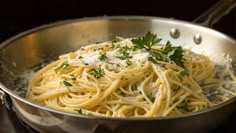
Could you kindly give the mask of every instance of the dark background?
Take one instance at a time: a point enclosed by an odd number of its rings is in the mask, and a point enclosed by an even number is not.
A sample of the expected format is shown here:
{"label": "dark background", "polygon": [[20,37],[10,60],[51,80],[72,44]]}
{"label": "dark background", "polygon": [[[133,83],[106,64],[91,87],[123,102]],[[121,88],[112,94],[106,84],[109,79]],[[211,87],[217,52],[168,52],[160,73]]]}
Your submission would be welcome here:
{"label": "dark background", "polygon": [[[44,24],[51,23],[62,20],[79,18],[86,17],[100,16],[127,15],[137,15],[154,16],[172,18],[188,21],[192,21],[193,19],[197,17],[219,0],[165,0],[98,0],[0,0],[0,42],[18,33]],[[236,37],[235,30],[236,32],[235,24],[236,26],[235,19],[236,21],[235,9],[226,16],[219,21],[213,28],[235,38]]]}

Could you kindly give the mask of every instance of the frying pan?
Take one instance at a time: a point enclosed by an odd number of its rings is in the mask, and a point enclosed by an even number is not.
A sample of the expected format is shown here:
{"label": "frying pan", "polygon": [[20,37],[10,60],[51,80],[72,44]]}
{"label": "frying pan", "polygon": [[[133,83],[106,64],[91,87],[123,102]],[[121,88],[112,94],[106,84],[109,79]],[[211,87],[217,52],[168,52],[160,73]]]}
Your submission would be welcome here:
{"label": "frying pan", "polygon": [[[168,40],[177,45],[181,45],[185,48],[189,48],[198,53],[204,53],[215,58],[217,63],[221,63],[220,57],[222,53],[227,53],[236,62],[236,43],[234,39],[212,29],[192,23],[171,19],[157,17],[143,16],[114,16],[112,17],[95,17],[64,21],[42,26],[22,33],[11,38],[2,43],[0,50],[0,97],[2,101],[9,109],[13,109],[18,117],[25,123],[34,129],[39,132],[95,132],[99,131],[106,132],[209,132],[227,122],[236,110],[236,99],[235,97],[223,103],[205,110],[178,116],[173,116],[154,118],[117,118],[90,116],[71,113],[56,110],[35,104],[24,98],[27,86],[29,76],[22,74],[31,70],[35,71],[44,64],[57,59],[59,55],[65,53],[76,50],[80,47],[91,43],[100,42],[111,40],[116,36],[127,37],[131,37],[142,36],[148,31],[154,32],[166,42]],[[211,11],[197,18],[195,22],[198,22],[204,19],[204,26],[213,24],[221,17],[235,6],[235,1],[223,1],[216,4],[217,5],[210,9]],[[208,16],[206,20],[205,16]]]}

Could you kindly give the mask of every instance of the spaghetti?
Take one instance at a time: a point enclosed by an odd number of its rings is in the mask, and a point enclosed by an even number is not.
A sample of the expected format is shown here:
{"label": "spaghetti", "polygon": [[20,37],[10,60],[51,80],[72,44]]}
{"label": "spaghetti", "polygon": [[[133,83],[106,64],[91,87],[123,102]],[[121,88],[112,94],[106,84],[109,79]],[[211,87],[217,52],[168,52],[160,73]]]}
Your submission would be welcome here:
{"label": "spaghetti", "polygon": [[198,54],[186,49],[182,49],[180,46],[176,47],[172,46],[169,41],[164,45],[159,44],[160,40],[153,34],[149,32],[142,38],[116,38],[115,40],[96,44],[92,44],[81,48],[77,51],[61,55],[58,60],[52,63],[35,73],[29,84],[29,88],[27,94],[27,98],[42,105],[56,109],[69,112],[76,112],[87,115],[91,114],[97,116],[120,117],[155,117],[177,115],[198,111],[215,105],[215,103],[208,100],[200,85],[208,79],[213,79],[216,73],[215,68],[215,63],[206,56]]}

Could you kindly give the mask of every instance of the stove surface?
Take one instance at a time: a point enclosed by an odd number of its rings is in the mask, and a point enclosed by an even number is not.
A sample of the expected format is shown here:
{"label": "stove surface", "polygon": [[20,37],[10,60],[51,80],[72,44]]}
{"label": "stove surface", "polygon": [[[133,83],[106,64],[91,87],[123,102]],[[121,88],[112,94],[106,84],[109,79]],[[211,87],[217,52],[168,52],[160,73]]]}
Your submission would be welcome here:
{"label": "stove surface", "polygon": [[26,125],[20,120],[17,117],[14,112],[15,111],[9,110],[4,106],[5,105],[0,104],[0,133],[36,133],[35,131]]}

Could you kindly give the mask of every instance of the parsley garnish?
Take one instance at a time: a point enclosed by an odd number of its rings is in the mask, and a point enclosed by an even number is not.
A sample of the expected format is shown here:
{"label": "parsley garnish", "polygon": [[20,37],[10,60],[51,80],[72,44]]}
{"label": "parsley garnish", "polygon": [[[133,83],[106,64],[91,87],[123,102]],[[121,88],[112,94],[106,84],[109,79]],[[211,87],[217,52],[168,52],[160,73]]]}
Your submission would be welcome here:
{"label": "parsley garnish", "polygon": [[152,93],[151,93],[148,95],[146,96],[151,100],[149,101],[153,102],[155,101],[155,97],[152,96]]}
{"label": "parsley garnish", "polygon": [[149,52],[151,56],[148,60],[154,63],[157,63],[157,61],[163,61],[168,62],[172,61],[176,63],[178,65],[182,67],[184,67],[182,59],[183,55],[183,50],[181,46],[172,46],[169,40],[164,47],[159,50],[151,48],[155,44],[160,42],[161,40],[161,38],[158,38],[157,35],[150,32],[147,32],[145,36],[143,37],[141,37],[135,38],[131,40],[134,45],[134,50],[140,49],[144,49],[148,51]]}
{"label": "parsley garnish", "polygon": [[68,61],[64,61],[62,64],[55,69],[54,70],[57,74],[61,69],[69,66]]}
{"label": "parsley garnish", "polygon": [[181,46],[172,46],[170,41],[167,41],[166,45],[165,46],[163,50],[163,48],[161,49],[162,57],[163,61],[169,62],[167,61],[173,61],[178,65],[182,67],[184,67],[182,58],[183,56],[183,50]]}
{"label": "parsley garnish", "polygon": [[79,110],[75,109],[75,112],[76,110],[79,114],[83,114],[82,109],[77,109]]}
{"label": "parsley garnish", "polygon": [[178,108],[181,108],[185,111],[189,112],[190,110],[188,106],[188,105],[190,102],[190,100],[185,100],[182,102],[182,106],[178,106]]}
{"label": "parsley garnish", "polygon": [[99,58],[101,61],[104,61],[108,59],[108,56],[107,58],[106,53],[104,53],[100,55]]}
{"label": "parsley garnish", "polygon": [[105,48],[96,48],[98,49],[93,49],[93,51],[105,50],[103,49]]}
{"label": "parsley garnish", "polygon": [[100,78],[104,76],[105,74],[103,69],[101,68],[97,69],[95,69],[90,72],[90,74],[94,76],[96,78]]}
{"label": "parsley garnish", "polygon": [[132,65],[132,63],[129,59],[127,61],[126,59],[126,63],[128,66]]}
{"label": "parsley garnish", "polygon": [[182,80],[184,76],[189,76],[188,70],[186,69],[182,71],[179,73],[180,80],[181,78]]}
{"label": "parsley garnish", "polygon": [[122,40],[119,38],[114,38],[116,39],[112,40],[112,44],[115,43],[120,42]]}
{"label": "parsley garnish", "polygon": [[150,50],[153,45],[160,42],[162,39],[158,38],[157,39],[157,35],[150,32],[147,32],[145,36],[143,37],[139,37],[131,40],[133,44],[137,44],[133,47],[136,49],[134,50],[139,49],[145,48],[146,50]]}
{"label": "parsley garnish", "polygon": [[133,91],[137,91],[137,86],[134,86],[130,89]]}
{"label": "parsley garnish", "polygon": [[72,84],[65,80],[64,79],[63,84],[66,86],[72,86]]}
{"label": "parsley garnish", "polygon": [[76,80],[76,78],[73,74],[69,75],[72,77],[71,80]]}
{"label": "parsley garnish", "polygon": [[148,57],[148,61],[150,61],[154,63],[155,64],[157,64],[157,61],[152,57]]}
{"label": "parsley garnish", "polygon": [[131,58],[131,57],[128,52],[129,48],[128,46],[123,46],[125,47],[120,46],[119,49],[120,47],[119,52],[122,53],[118,56],[115,56],[118,58],[122,60],[125,60]]}

